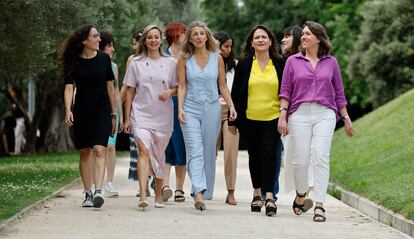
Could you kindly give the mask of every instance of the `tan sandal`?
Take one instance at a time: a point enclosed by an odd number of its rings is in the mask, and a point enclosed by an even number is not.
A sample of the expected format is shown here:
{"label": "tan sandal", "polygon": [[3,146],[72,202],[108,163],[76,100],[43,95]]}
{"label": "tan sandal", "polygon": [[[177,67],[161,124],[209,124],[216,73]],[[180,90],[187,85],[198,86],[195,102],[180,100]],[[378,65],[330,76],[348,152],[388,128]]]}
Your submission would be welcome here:
{"label": "tan sandal", "polygon": [[[313,221],[316,222],[324,222],[326,221],[325,210],[324,208],[319,206],[315,206],[314,210],[314,214]],[[315,212],[317,211],[315,210],[321,210],[323,214]]]}
{"label": "tan sandal", "polygon": [[168,184],[167,186],[164,186],[161,191],[162,195],[163,202],[167,202],[169,198],[171,198],[173,194],[173,191],[169,188]]}

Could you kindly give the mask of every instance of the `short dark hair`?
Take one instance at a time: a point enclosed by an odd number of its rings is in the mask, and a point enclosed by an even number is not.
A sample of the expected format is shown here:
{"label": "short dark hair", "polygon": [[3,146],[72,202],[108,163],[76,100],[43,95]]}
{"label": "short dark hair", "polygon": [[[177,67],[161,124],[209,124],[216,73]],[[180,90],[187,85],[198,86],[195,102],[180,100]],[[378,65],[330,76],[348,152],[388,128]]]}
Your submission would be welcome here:
{"label": "short dark hair", "polygon": [[111,42],[114,46],[115,45],[115,41],[113,35],[109,32],[102,32],[101,31],[100,36],[101,41],[99,43],[99,49],[102,51],[104,51],[106,46],[110,44]]}
{"label": "short dark hair", "polygon": [[325,29],[322,25],[316,22],[312,21],[307,21],[303,24],[303,28],[308,27],[311,32],[315,35],[320,42],[319,43],[318,53],[317,54],[319,58],[325,55],[328,55],[332,49],[332,45],[330,42],[329,38]]}

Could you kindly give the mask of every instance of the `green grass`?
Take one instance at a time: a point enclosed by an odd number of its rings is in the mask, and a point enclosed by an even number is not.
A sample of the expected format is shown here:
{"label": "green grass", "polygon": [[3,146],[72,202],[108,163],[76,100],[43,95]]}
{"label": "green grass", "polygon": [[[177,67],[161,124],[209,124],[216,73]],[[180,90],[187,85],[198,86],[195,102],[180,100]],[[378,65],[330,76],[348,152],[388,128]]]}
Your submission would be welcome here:
{"label": "green grass", "polygon": [[24,156],[4,158],[0,158],[0,223],[6,220],[22,209],[47,196],[79,177],[79,171],[78,167],[79,157],[79,152],[75,153],[63,153],[45,154],[29,156]]}
{"label": "green grass", "polygon": [[414,219],[414,121],[414,90],[412,90],[374,111],[353,123],[354,127],[358,134],[352,138],[345,137],[343,129],[338,130],[335,134],[332,147],[331,166],[331,181],[338,184],[371,200],[411,219]]}

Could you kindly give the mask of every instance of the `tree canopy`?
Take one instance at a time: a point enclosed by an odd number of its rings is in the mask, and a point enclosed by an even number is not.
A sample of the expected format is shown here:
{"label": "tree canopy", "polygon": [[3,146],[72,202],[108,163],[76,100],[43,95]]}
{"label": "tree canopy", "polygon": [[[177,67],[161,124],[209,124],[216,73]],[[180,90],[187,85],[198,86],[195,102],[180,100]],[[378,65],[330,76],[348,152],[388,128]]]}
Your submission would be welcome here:
{"label": "tree canopy", "polygon": [[[79,24],[87,22],[97,25],[98,31],[111,31],[116,39],[114,61],[119,65],[121,81],[124,72],[126,59],[133,52],[130,45],[132,33],[149,24],[156,24],[161,27],[168,22],[183,22],[187,24],[195,20],[205,20],[213,32],[226,30],[235,40],[235,49],[237,54],[244,46],[246,37],[251,28],[258,24],[265,24],[272,30],[280,42],[283,28],[294,25],[301,25],[307,20],[313,20],[325,26],[334,48],[332,53],[339,61],[347,97],[352,108],[356,111],[365,112],[373,105],[377,107],[413,87],[414,83],[414,41],[413,32],[414,6],[411,0],[276,0],[272,1],[262,0],[170,0],[118,0],[114,1],[100,0],[83,1],[79,0],[2,0],[0,4],[0,52],[0,93],[6,94],[11,87],[25,89],[29,79],[36,83],[36,112],[30,130],[34,139],[34,129],[40,128],[42,133],[41,143],[47,151],[63,151],[72,148],[69,131],[63,123],[63,83],[57,79],[58,69],[56,58],[64,40]],[[0,109],[6,108],[3,101]],[[64,142],[56,146],[54,142]]]}
{"label": "tree canopy", "polygon": [[352,82],[358,82],[352,89],[355,91],[356,95],[363,103],[367,102],[371,102],[377,107],[387,102],[414,87],[414,6],[412,0],[386,0],[379,1],[367,2],[362,11],[363,21],[361,26],[361,30],[352,53],[349,57],[350,61],[347,71]]}

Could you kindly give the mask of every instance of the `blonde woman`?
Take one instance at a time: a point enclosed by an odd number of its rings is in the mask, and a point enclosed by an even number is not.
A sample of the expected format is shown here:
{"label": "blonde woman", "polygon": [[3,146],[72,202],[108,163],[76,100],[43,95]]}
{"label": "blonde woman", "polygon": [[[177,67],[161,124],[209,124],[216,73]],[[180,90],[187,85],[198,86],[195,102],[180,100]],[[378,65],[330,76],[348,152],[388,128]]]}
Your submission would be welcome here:
{"label": "blonde woman", "polygon": [[186,32],[181,54],[177,64],[178,78],[179,82],[178,91],[178,115],[183,133],[187,156],[187,167],[189,176],[192,182],[192,195],[195,201],[195,208],[201,211],[206,209],[204,199],[208,200],[212,199],[214,186],[215,172],[216,144],[217,138],[220,130],[221,114],[221,106],[219,102],[219,89],[230,110],[230,119],[233,120],[237,117],[230,94],[225,81],[224,61],[218,52],[219,44],[212,36],[210,31],[205,23],[197,21],[190,24]]}
{"label": "blonde woman", "polygon": [[161,192],[162,187],[165,163],[165,150],[167,146],[172,132],[173,112],[173,104],[171,98],[177,92],[177,83],[176,62],[174,57],[164,56],[161,50],[162,40],[162,34],[161,29],[154,25],[150,25],[145,28],[143,34],[138,43],[138,56],[131,61],[125,75],[124,84],[128,86],[126,95],[125,116],[125,128],[127,133],[133,132],[134,138],[138,148],[139,155],[138,166],[138,174],[140,190],[140,200],[137,206],[144,209],[148,206],[146,190],[147,180],[148,175],[153,175],[155,179],[155,207],[160,208],[164,207]]}

